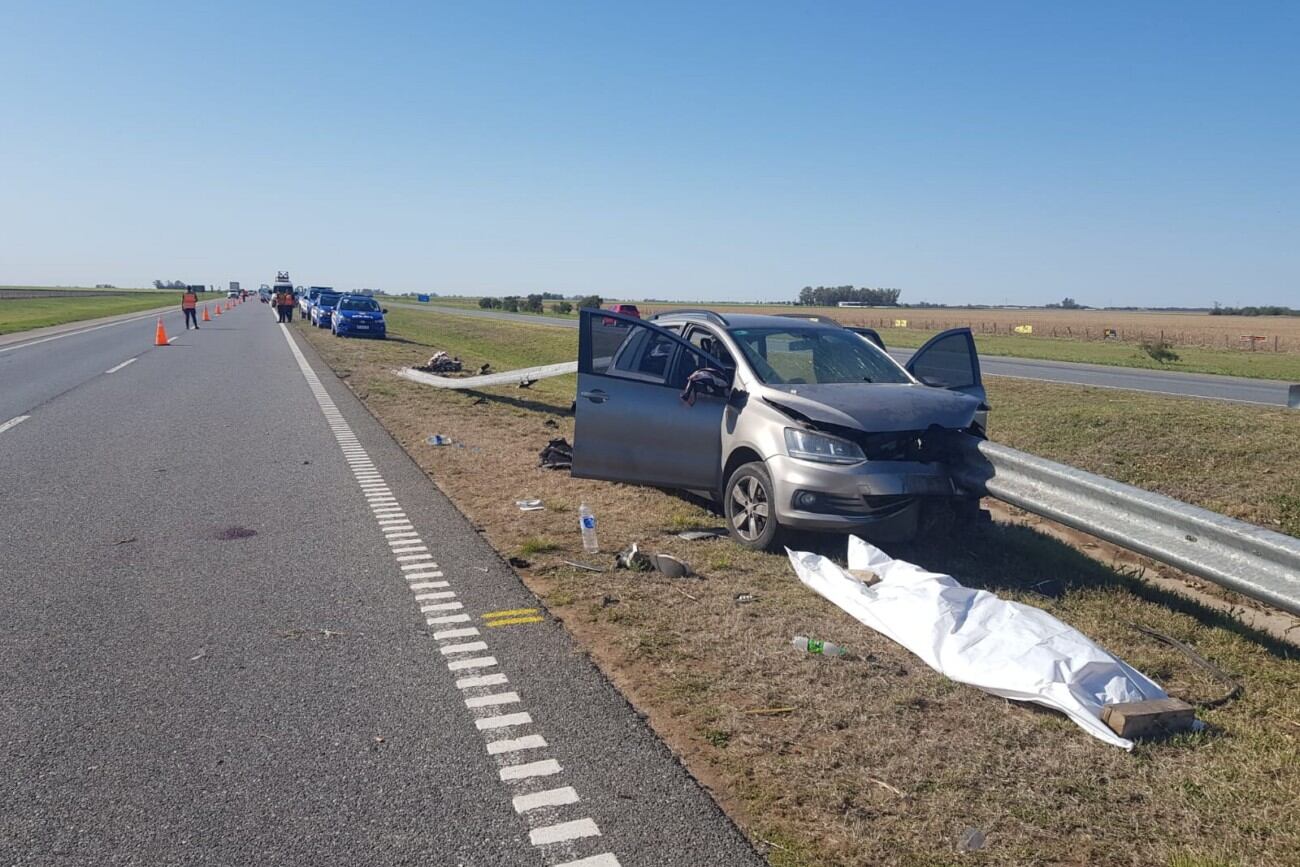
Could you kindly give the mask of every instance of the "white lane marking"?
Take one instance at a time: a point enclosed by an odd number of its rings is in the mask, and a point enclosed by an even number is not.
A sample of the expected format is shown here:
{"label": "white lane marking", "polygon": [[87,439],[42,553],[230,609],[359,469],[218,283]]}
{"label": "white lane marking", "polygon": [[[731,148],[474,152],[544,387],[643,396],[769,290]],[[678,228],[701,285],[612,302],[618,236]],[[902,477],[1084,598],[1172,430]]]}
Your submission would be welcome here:
{"label": "white lane marking", "polygon": [[523,813],[537,808],[562,806],[575,803],[580,800],[576,791],[571,787],[567,786],[560,788],[541,791],[513,798],[513,806],[517,813]]}
{"label": "white lane marking", "polygon": [[445,656],[458,654],[479,652],[487,650],[487,644],[483,641],[478,641],[442,646],[439,650]]}
{"label": "white lane marking", "polygon": [[509,781],[526,779],[541,776],[549,776],[559,773],[562,769],[556,760],[551,759],[534,762],[507,766],[499,769],[499,776],[502,781]]}
{"label": "white lane marking", "polygon": [[10,430],[29,418],[30,418],[30,415],[19,415],[1,424],[0,425],[0,433]]}
{"label": "white lane marking", "polygon": [[532,724],[532,719],[529,713],[523,712],[489,717],[475,720],[476,728],[481,731],[491,730],[513,726]]}
{"label": "white lane marking", "polygon": [[520,696],[514,692],[505,692],[469,698],[465,700],[466,707],[470,709],[520,703]]}
{"label": "white lane marking", "polygon": [[[468,669],[489,667],[497,665],[497,660],[491,656],[470,659],[454,660],[448,663],[448,669],[451,671],[456,671]],[[522,716],[527,716],[527,714],[522,714]]]}
{"label": "white lane marking", "polygon": [[178,336],[174,336],[169,338],[166,341],[169,345],[178,339]]}
{"label": "white lane marking", "polygon": [[502,685],[508,682],[506,675],[499,673],[461,678],[456,681],[457,688],[464,689],[486,686]]}
{"label": "white lane marking", "polygon": [[448,615],[430,618],[426,618],[426,624],[433,626],[454,623],[469,622],[472,618],[466,614],[458,614],[454,615]]}
{"label": "white lane marking", "polygon": [[577,860],[564,862],[554,865],[554,867],[622,867],[617,858],[611,853],[601,853],[603,854],[584,858]]}
{"label": "white lane marking", "polygon": [[536,846],[540,846],[593,836],[600,836],[600,832],[594,821],[589,818],[576,820],[537,828],[530,830],[530,842]]}
{"label": "white lane marking", "polygon": [[460,638],[479,635],[480,633],[478,629],[474,627],[465,627],[434,632],[432,637],[437,640]]}
{"label": "white lane marking", "polygon": [[488,742],[487,747],[488,755],[497,755],[531,749],[545,748],[549,745],[541,735],[528,735],[522,737]]}
{"label": "white lane marking", "polygon": [[105,371],[106,374],[110,374],[115,373],[121,370],[137,360],[138,357],[133,357]]}
{"label": "white lane marking", "polygon": [[95,331],[103,328],[156,318],[158,310],[137,317],[120,320],[91,327],[62,333],[5,347],[0,347],[0,354],[21,349],[66,337],[75,336]]}
{"label": "white lane marking", "polygon": [[[389,541],[395,560],[412,560],[400,567],[413,592],[449,586],[447,581],[427,581],[423,579],[442,576],[430,554],[406,554],[405,551],[428,551],[409,521],[384,516],[397,512],[396,503],[377,472],[367,472],[356,472],[359,487],[367,495],[381,530]],[[495,656],[461,657],[488,649],[488,642],[479,640],[442,646],[439,651],[447,658],[447,667],[450,672],[469,671],[471,676],[456,679],[457,688],[464,690],[508,684],[505,673],[481,673],[498,664]],[[584,818],[533,829],[529,836],[534,845],[543,846],[602,834],[592,819]],[[515,810],[521,815],[537,809],[562,807],[580,800],[573,787],[559,786],[553,789],[528,793],[514,799]],[[543,758],[537,761],[505,766],[497,771],[503,782],[549,777],[563,772],[557,761]],[[547,743],[541,735],[519,735],[485,744],[490,756],[547,748]],[[325,414],[337,413],[287,328],[280,328]],[[525,711],[474,719],[476,728],[484,732],[533,724],[532,716]],[[508,691],[464,698],[468,711],[522,704],[518,692]],[[453,640],[481,635],[477,627],[466,625],[433,632],[435,640]],[[567,862],[575,867],[620,867],[618,860],[610,853]],[[428,625],[471,624],[472,618],[464,612],[425,618]],[[463,604],[455,601],[421,606],[421,612],[463,609]],[[455,591],[447,590],[428,593],[414,592],[417,601],[453,597]],[[359,448],[350,463],[356,468],[372,466]],[[572,855],[572,848],[566,844],[559,851],[551,850],[550,859]],[[349,432],[339,435],[340,443],[356,438]],[[556,817],[552,812],[539,821],[549,821]]]}

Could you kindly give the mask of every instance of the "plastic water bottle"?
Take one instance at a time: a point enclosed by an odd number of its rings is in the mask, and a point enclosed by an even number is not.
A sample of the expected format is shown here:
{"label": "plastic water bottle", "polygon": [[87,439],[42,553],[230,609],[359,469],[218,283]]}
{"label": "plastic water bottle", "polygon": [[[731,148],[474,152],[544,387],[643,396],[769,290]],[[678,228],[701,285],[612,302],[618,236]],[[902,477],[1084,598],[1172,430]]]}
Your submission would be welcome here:
{"label": "plastic water bottle", "polygon": [[579,512],[580,524],[584,550],[589,553],[597,553],[599,549],[596,532],[596,518],[593,512],[584,502],[580,506]]}
{"label": "plastic water bottle", "polygon": [[846,650],[840,646],[831,642],[804,636],[796,635],[792,640],[792,646],[812,654],[840,657],[846,655]]}

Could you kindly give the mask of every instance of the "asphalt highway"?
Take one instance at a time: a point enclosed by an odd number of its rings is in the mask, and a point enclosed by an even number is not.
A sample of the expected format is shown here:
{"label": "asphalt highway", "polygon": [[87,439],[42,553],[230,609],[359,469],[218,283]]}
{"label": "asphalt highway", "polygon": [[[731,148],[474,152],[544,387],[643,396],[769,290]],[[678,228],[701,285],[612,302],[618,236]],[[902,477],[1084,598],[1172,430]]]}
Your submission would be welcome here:
{"label": "asphalt highway", "polygon": [[[1270,380],[1117,367],[1113,366],[1003,357],[980,356],[982,372],[987,375],[1179,396],[1272,406],[1287,406],[1290,383]],[[417,304],[388,301],[396,306],[548,326],[577,328],[577,321],[535,315],[424,304]],[[911,357],[911,349],[893,349],[889,353],[903,364]]]}
{"label": "asphalt highway", "polygon": [[8,865],[575,865],[760,865],[764,861],[519,580],[344,386],[260,304],[250,301],[195,332],[183,331],[178,312],[165,314],[171,346],[153,347],[154,316],[34,343],[5,342],[0,361],[0,487],[5,523],[0,550],[0,863]]}

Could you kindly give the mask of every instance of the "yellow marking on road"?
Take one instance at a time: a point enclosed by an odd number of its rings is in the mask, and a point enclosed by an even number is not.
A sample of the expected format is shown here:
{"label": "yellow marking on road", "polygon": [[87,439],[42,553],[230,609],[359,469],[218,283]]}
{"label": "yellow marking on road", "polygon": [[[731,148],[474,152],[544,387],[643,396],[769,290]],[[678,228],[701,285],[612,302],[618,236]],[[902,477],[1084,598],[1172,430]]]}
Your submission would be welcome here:
{"label": "yellow marking on road", "polygon": [[503,617],[509,617],[521,615],[531,615],[539,613],[537,608],[523,608],[519,609],[511,609],[488,612],[482,615],[483,619],[489,619]]}
{"label": "yellow marking on road", "polygon": [[523,616],[519,617],[499,619],[487,621],[485,625],[490,628],[501,627],[513,625],[542,622],[543,618],[539,616]]}

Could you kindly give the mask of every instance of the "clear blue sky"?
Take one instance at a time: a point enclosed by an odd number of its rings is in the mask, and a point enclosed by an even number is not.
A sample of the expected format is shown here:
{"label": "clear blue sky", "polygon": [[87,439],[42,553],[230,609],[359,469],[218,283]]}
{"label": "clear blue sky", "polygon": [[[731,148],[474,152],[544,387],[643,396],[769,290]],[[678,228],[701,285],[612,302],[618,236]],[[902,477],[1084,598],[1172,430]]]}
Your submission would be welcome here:
{"label": "clear blue sky", "polygon": [[1040,303],[1070,295],[1089,304],[1300,303],[1300,4],[1168,2],[646,3],[118,3],[5,2],[0,8],[0,283],[144,285],[156,277],[258,284],[289,268],[297,282],[465,293],[596,292],[612,298],[789,299],[806,283],[900,287],[905,301]]}

